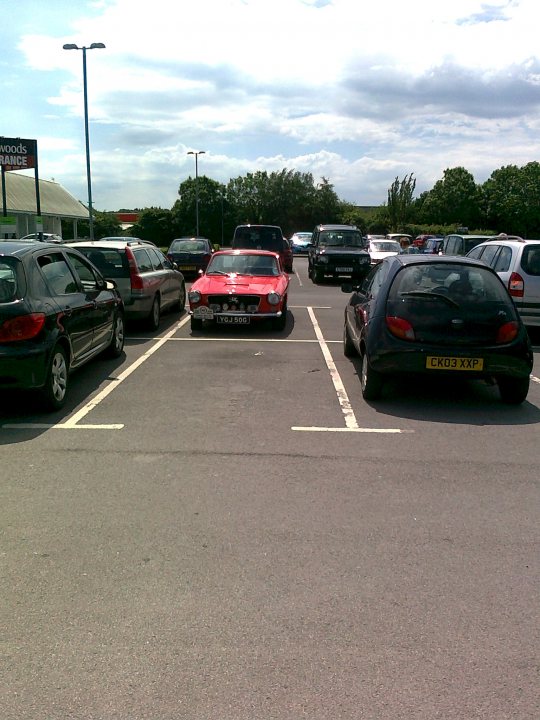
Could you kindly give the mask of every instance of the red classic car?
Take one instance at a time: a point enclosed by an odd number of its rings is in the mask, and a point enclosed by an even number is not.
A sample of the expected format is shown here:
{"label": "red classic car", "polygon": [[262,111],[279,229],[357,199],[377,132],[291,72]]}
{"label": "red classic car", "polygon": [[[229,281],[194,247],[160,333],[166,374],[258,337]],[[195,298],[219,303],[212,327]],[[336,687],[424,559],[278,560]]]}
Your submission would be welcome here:
{"label": "red classic car", "polygon": [[286,323],[289,277],[282,267],[278,253],[267,251],[239,249],[219,251],[213,254],[205,273],[193,284],[188,294],[189,300],[192,330],[201,330],[205,321],[212,321],[219,324],[238,325],[247,325],[256,320],[269,319],[275,329],[284,330]]}

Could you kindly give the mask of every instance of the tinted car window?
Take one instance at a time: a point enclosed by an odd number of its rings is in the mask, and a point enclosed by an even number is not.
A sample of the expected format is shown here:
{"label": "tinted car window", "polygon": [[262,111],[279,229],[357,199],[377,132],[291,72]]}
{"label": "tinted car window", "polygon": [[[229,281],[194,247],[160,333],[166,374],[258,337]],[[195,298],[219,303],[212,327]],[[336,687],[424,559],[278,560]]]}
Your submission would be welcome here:
{"label": "tinted car window", "polygon": [[132,249],[134,257],[136,261],[138,269],[140,273],[151,272],[153,269],[151,261],[146,249],[142,248]]}
{"label": "tinted car window", "polygon": [[164,262],[164,258],[158,250],[153,248],[148,248],[147,251],[150,256],[151,260],[154,270],[161,270],[165,268]]}
{"label": "tinted car window", "polygon": [[246,227],[241,227],[236,229],[232,247],[237,248],[243,248],[262,249],[277,252],[282,251],[284,247],[284,239],[282,234],[279,229],[267,227],[260,228]]}
{"label": "tinted car window", "polygon": [[485,246],[477,246],[472,250],[468,253],[468,257],[476,259],[480,259],[484,260],[483,254],[484,252]]}
{"label": "tinted car window", "polygon": [[347,246],[363,248],[365,244],[362,236],[359,231],[347,230],[331,230],[327,231],[322,231],[319,236],[319,245],[330,247],[342,247]]}
{"label": "tinted car window", "polygon": [[[481,256],[481,260],[487,264],[493,267],[493,261],[499,250],[501,246],[494,244],[488,246],[484,246],[483,252]],[[471,254],[472,258],[475,256]]]}
{"label": "tinted car window", "polygon": [[74,276],[64,257],[60,254],[52,253],[38,257],[38,263],[50,289],[54,295],[59,295],[70,294],[78,292],[78,286]]}
{"label": "tinted car window", "polygon": [[521,262],[521,266],[527,274],[536,276],[540,275],[540,244],[538,245],[529,245],[524,247]]}
{"label": "tinted car window", "polygon": [[70,260],[74,266],[82,285],[83,289],[88,292],[89,291],[96,290],[98,286],[98,279],[91,267],[75,254],[68,253]]}
{"label": "tinted car window", "polygon": [[509,270],[512,258],[512,252],[511,248],[506,246],[502,246],[499,254],[496,258],[494,264],[492,265],[495,271],[500,272],[505,272]]}
{"label": "tinted car window", "polygon": [[376,267],[372,274],[368,275],[362,289],[368,297],[373,299],[376,298],[383,283],[386,278],[388,271],[388,264],[383,262]]}
{"label": "tinted car window", "polygon": [[[488,268],[469,267],[455,263],[440,263],[435,266],[408,265],[398,272],[390,289],[387,304],[387,315],[400,317],[408,320],[414,328],[416,336],[421,342],[434,342],[456,346],[472,344],[479,341],[494,342],[499,328],[506,323],[517,319],[516,311],[503,284]],[[448,327],[455,327],[455,332],[448,333]]]}
{"label": "tinted car window", "polygon": [[11,262],[0,261],[0,303],[5,303],[13,301],[17,296],[17,278],[15,270]]}
{"label": "tinted car window", "polygon": [[96,266],[105,277],[110,278],[125,278],[129,277],[129,263],[125,252],[112,248],[99,248],[95,247],[91,248],[79,247],[78,249]]}
{"label": "tinted car window", "polygon": [[209,251],[209,247],[207,243],[201,240],[193,240],[190,239],[186,240],[175,240],[172,242],[169,252],[202,252],[204,253]]}

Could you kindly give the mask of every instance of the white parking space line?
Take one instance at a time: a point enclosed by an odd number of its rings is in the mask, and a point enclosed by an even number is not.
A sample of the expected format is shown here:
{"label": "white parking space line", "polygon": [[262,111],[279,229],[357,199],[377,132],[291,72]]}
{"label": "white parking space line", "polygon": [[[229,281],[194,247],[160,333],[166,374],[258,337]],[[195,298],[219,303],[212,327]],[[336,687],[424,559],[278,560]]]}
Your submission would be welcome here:
{"label": "white parking space line", "polygon": [[303,284],[299,274],[297,270],[294,270],[294,273],[298,280],[300,286],[303,287]]}
{"label": "white parking space line", "polygon": [[329,350],[312,307],[307,307],[308,312],[320,347],[332,380],[335,389],[339,404],[345,419],[345,427],[338,428],[324,427],[309,427],[293,426],[290,430],[308,432],[345,432],[368,433],[378,433],[397,434],[405,432],[400,429],[395,429],[361,428],[359,426],[343,383]]}
{"label": "white parking space line", "polygon": [[18,424],[8,424],[2,425],[3,428],[14,429],[75,429],[98,430],[118,430],[123,428],[124,424],[90,424],[78,425],[79,421],[91,411],[163,345],[182,327],[188,322],[190,316],[186,316],[173,327],[170,331],[160,338],[142,355],[116,378],[112,379],[108,385],[79,410],[72,415],[63,423],[51,424],[34,423]]}

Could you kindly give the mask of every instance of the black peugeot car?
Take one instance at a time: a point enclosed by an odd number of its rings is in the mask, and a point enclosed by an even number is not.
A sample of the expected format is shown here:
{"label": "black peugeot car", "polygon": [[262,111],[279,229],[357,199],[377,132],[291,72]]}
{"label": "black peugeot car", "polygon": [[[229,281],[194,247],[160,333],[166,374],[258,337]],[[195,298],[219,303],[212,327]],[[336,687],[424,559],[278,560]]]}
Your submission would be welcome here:
{"label": "black peugeot car", "polygon": [[482,262],[463,257],[418,255],[398,255],[387,258],[374,268],[359,286],[342,285],[343,292],[353,292],[345,311],[344,334],[344,352],[347,357],[360,356],[362,361],[360,382],[363,396],[367,401],[380,398],[385,380],[391,376],[412,374],[442,377],[454,376],[487,379],[497,381],[502,401],[516,405],[526,400],[533,364],[533,353],[527,332],[505,287],[496,273]]}
{"label": "black peugeot car", "polygon": [[124,344],[124,320],[122,300],[114,285],[106,281],[95,267],[76,249],[61,245],[15,241],[0,242],[0,389],[36,389],[41,391],[47,410],[60,409],[65,403],[70,371],[82,365],[100,353],[105,352],[112,357],[120,357]]}

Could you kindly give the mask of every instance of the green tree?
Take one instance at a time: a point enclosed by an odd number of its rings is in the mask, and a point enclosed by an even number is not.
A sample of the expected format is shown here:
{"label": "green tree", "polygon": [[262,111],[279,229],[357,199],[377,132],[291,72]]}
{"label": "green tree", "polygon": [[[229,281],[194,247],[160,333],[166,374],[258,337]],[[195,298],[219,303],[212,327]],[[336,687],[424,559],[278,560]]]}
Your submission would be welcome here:
{"label": "green tree", "polygon": [[482,190],[477,186],[471,173],[461,166],[444,171],[442,179],[436,182],[432,190],[428,192],[422,200],[421,210],[423,222],[435,224],[451,224],[473,228],[482,226]]}
{"label": "green tree", "polygon": [[156,207],[151,207],[141,211],[138,222],[131,227],[129,234],[134,237],[138,237],[153,242],[159,247],[164,248],[168,248],[172,239],[176,236],[173,213],[169,210]]}
{"label": "green tree", "polygon": [[520,168],[514,165],[505,166],[493,172],[489,178],[482,187],[486,217],[489,225],[511,234],[517,234],[527,237],[533,237],[540,234],[540,163],[534,161]]}
{"label": "green tree", "polygon": [[416,180],[411,173],[400,181],[397,176],[388,191],[388,214],[391,228],[397,232],[403,230],[406,223],[410,220],[413,206],[413,197],[416,184]]}
{"label": "green tree", "polygon": [[221,244],[222,230],[222,223],[225,219],[221,214],[227,210],[226,195],[225,187],[220,183],[202,174],[197,180],[190,177],[180,184],[178,192],[179,198],[173,205],[172,210],[176,231],[176,236],[194,236],[196,232],[196,198],[198,193],[199,207],[199,235],[209,238],[213,244]]}

